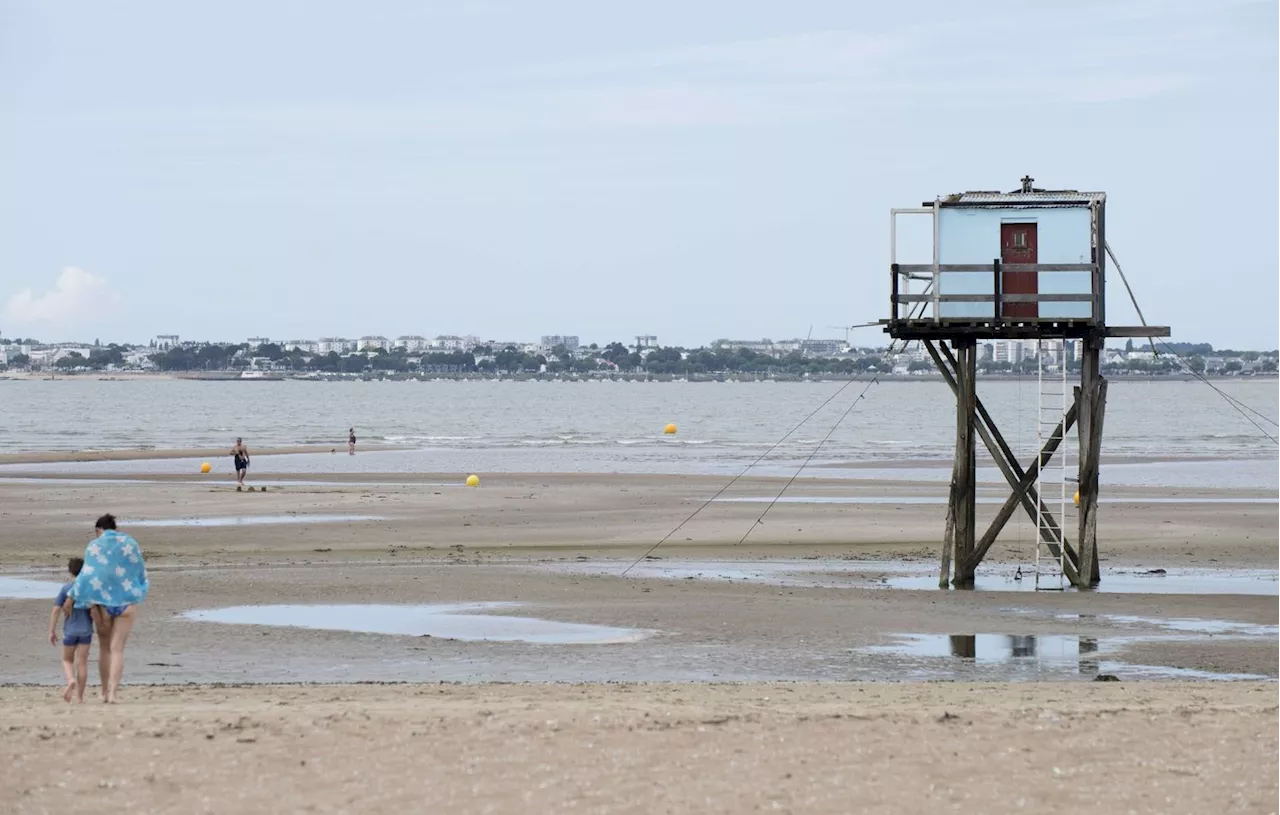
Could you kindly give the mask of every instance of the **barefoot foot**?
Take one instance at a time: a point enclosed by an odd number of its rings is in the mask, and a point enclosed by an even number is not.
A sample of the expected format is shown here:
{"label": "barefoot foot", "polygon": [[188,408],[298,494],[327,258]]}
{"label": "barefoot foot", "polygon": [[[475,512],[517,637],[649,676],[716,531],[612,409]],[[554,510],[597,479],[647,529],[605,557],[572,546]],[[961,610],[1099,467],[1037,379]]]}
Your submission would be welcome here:
{"label": "barefoot foot", "polygon": [[62,695],[65,702],[70,703],[72,700],[76,687],[75,681],[68,683]]}

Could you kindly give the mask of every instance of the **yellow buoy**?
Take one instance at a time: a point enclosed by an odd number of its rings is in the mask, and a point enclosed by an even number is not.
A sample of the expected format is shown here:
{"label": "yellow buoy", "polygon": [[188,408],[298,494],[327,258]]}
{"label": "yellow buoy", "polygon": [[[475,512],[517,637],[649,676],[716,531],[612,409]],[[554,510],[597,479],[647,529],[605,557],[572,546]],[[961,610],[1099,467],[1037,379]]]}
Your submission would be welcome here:
{"label": "yellow buoy", "polygon": [[200,465],[200,472],[204,474],[210,473],[212,468],[210,462],[205,462]]}
{"label": "yellow buoy", "polygon": [[1080,505],[1080,495],[1079,491],[1075,491],[1073,498],[1074,506],[1079,507]]}
{"label": "yellow buoy", "polygon": [[480,480],[478,476],[473,473],[466,478],[465,482],[466,486],[471,487],[478,487],[480,483]]}
{"label": "yellow buoy", "polygon": [[664,429],[664,433],[668,435],[673,435],[677,433],[677,426],[673,423],[668,423]]}

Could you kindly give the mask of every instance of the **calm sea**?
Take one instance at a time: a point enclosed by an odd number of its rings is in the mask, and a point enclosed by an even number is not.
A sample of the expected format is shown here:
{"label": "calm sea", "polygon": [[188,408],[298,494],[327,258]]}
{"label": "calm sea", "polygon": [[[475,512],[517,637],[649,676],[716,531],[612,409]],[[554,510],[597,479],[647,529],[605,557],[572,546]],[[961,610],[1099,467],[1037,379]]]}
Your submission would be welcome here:
{"label": "calm sea", "polygon": [[[302,456],[270,465],[274,471],[436,471],[733,472],[757,458],[831,396],[836,396],[763,462],[768,471],[782,472],[799,464],[830,433],[811,463],[823,464],[950,460],[954,441],[954,403],[947,387],[937,380],[836,383],[410,382],[208,382],[190,381],[0,380],[0,452],[223,447],[242,435],[251,447],[328,443],[345,453],[346,428],[355,426],[363,453],[392,445],[412,449],[356,457]],[[1193,381],[1112,381],[1103,452],[1113,458],[1153,456],[1214,459],[1198,471],[1215,486],[1235,483],[1232,473],[1249,472],[1248,485],[1275,486],[1277,448],[1206,385]],[[1017,451],[1031,458],[1036,442],[1036,387],[1034,382],[981,381],[978,392]],[[1273,420],[1280,410],[1276,380],[1227,380],[1216,385]],[[189,463],[154,461],[77,465],[78,470],[181,472]],[[668,421],[680,427],[674,438],[661,432]],[[831,432],[865,388],[866,395]]]}

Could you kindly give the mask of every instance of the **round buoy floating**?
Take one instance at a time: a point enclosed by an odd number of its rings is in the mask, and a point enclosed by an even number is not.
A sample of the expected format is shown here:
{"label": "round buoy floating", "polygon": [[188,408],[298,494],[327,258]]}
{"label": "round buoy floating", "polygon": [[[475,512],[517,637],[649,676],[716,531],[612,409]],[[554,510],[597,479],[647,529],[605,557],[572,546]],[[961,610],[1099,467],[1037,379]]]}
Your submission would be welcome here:
{"label": "round buoy floating", "polygon": [[1073,502],[1076,507],[1080,507],[1080,495],[1079,491],[1076,491],[1073,496]]}
{"label": "round buoy floating", "polygon": [[465,481],[465,485],[469,487],[479,487],[480,481],[478,475],[472,474],[467,477]]}
{"label": "round buoy floating", "polygon": [[210,473],[212,468],[210,462],[203,462],[200,466],[200,471],[202,474],[206,474]]}
{"label": "round buoy floating", "polygon": [[677,433],[677,428],[676,424],[672,423],[668,423],[664,429],[664,434],[669,435],[673,435]]}

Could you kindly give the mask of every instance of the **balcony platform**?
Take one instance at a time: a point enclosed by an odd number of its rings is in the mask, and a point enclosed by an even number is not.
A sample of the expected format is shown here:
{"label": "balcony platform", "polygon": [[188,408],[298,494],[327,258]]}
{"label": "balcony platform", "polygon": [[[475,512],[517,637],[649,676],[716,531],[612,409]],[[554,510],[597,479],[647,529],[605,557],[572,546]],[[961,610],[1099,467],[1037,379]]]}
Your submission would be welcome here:
{"label": "balcony platform", "polygon": [[885,330],[893,339],[908,340],[948,340],[1085,339],[1094,337],[1109,338],[1168,338],[1171,334],[1169,326],[1103,326],[1092,320],[1085,319],[1077,320],[1050,318],[1034,320],[1021,318],[998,321],[967,318],[880,320]]}

